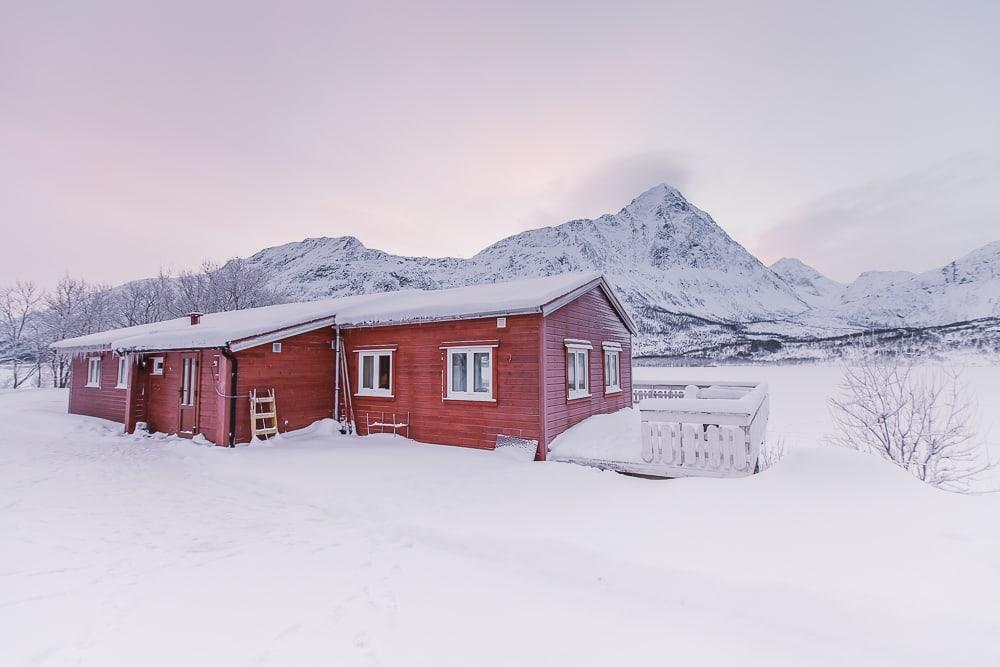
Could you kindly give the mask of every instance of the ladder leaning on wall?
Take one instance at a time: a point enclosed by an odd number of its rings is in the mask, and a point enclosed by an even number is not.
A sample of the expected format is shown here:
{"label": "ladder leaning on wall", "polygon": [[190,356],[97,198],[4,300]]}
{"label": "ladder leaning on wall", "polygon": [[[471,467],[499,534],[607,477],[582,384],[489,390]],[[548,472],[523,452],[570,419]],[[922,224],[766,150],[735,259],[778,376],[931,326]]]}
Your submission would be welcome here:
{"label": "ladder leaning on wall", "polygon": [[272,387],[266,394],[258,395],[256,388],[250,391],[250,400],[251,439],[268,439],[278,434],[277,424],[276,403],[274,390]]}

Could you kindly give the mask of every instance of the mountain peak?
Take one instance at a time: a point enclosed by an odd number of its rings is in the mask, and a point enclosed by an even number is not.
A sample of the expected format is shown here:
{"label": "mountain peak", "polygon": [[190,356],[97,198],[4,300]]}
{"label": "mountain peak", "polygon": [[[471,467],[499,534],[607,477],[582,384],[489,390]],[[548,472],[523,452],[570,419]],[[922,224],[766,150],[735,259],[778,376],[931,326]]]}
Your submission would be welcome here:
{"label": "mountain peak", "polygon": [[797,258],[793,257],[783,257],[770,265],[770,269],[783,277],[787,274],[792,274],[807,275],[815,277],[819,277],[823,275],[816,269]]}
{"label": "mountain peak", "polygon": [[686,204],[688,202],[681,193],[675,188],[663,182],[661,182],[638,195],[626,208],[654,206],[670,202],[682,202]]}
{"label": "mountain peak", "polygon": [[773,263],[769,268],[778,276],[797,291],[799,296],[813,307],[829,307],[838,302],[846,288],[842,284],[832,280],[797,258],[785,257]]}

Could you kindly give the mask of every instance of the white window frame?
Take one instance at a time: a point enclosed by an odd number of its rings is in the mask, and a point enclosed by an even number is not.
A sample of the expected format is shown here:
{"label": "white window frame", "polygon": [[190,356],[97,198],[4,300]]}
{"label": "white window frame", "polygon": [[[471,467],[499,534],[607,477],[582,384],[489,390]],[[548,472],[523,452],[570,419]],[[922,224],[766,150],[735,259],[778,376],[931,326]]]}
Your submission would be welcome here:
{"label": "white window frame", "polygon": [[116,387],[118,389],[127,389],[128,385],[129,368],[130,368],[128,355],[122,355],[118,357],[118,367]]}
{"label": "white window frame", "polygon": [[151,367],[150,374],[160,376],[164,375],[165,363],[165,358],[162,356],[151,357]]}
{"label": "white window frame", "polygon": [[[604,364],[604,374],[605,394],[612,394],[621,392],[621,369],[620,365],[621,355],[621,349],[607,346],[604,346],[603,350]],[[611,377],[609,372],[612,368],[612,364],[609,364],[609,360],[613,360],[613,369],[615,377]]]}
{"label": "white window frame", "polygon": [[[565,346],[567,400],[572,400],[590,397],[590,351],[594,348],[588,340],[566,339],[564,342]],[[581,377],[577,372],[577,356],[582,356],[584,361],[584,373]],[[570,385],[569,381],[571,363],[574,370],[574,384]]]}
{"label": "white window frame", "polygon": [[101,357],[97,356],[90,356],[88,360],[87,380],[86,387],[100,388],[101,374]]}
{"label": "white window frame", "polygon": [[[457,400],[491,402],[496,402],[494,389],[495,381],[495,363],[494,346],[462,346],[460,347],[446,347],[446,391],[445,400]],[[489,357],[489,391],[485,392],[473,390],[475,378],[474,354],[488,353]],[[466,392],[453,390],[452,360],[453,356],[466,355]]]}
{"label": "white window frame", "polygon": [[[382,397],[392,398],[394,394],[394,349],[372,349],[356,350],[358,357],[357,361],[358,371],[358,390],[355,396]],[[389,356],[389,389],[375,388],[365,388],[363,385],[364,357],[373,357],[373,382],[377,384],[378,358],[382,356]]]}

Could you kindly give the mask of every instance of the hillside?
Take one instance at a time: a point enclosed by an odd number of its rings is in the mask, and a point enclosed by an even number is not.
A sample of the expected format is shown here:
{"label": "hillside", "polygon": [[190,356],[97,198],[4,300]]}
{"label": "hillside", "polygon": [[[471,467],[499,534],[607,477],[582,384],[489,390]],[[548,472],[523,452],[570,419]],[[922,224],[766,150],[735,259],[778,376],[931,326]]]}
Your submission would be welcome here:
{"label": "hillside", "polygon": [[[639,354],[702,355],[719,349],[742,350],[740,354],[769,354],[759,341],[799,343],[853,335],[873,328],[934,327],[1000,317],[1000,242],[990,244],[938,269],[923,273],[868,271],[847,285],[832,280],[795,258],[783,258],[768,268],[729,235],[706,212],[693,205],[676,189],[662,183],[639,195],[617,213],[526,231],[499,241],[470,258],[435,258],[399,256],[367,247],[355,237],[312,238],[262,250],[247,261],[264,269],[292,298],[300,300],[408,288],[433,289],[582,270],[604,272],[641,329],[636,349]],[[992,342],[994,327],[986,332]]]}

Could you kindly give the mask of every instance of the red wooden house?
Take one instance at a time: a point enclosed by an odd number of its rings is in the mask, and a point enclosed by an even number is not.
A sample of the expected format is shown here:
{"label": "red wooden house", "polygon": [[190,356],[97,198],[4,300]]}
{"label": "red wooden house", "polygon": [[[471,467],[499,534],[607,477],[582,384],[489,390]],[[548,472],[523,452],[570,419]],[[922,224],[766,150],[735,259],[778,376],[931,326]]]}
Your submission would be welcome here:
{"label": "red wooden house", "polygon": [[276,392],[278,431],[298,429],[324,418],[353,416],[359,433],[386,428],[385,423],[406,424],[409,437],[424,442],[493,449],[499,434],[539,441],[539,457],[544,458],[548,444],[561,431],[591,415],[631,406],[631,337],[636,329],[605,280],[599,274],[565,274],[557,276],[434,291],[406,290],[187,317],[65,340],[53,347],[74,354],[69,411],[122,422],[129,433],[141,422],[151,431],[193,436],[200,434],[213,443],[230,445],[251,440],[249,392]]}

